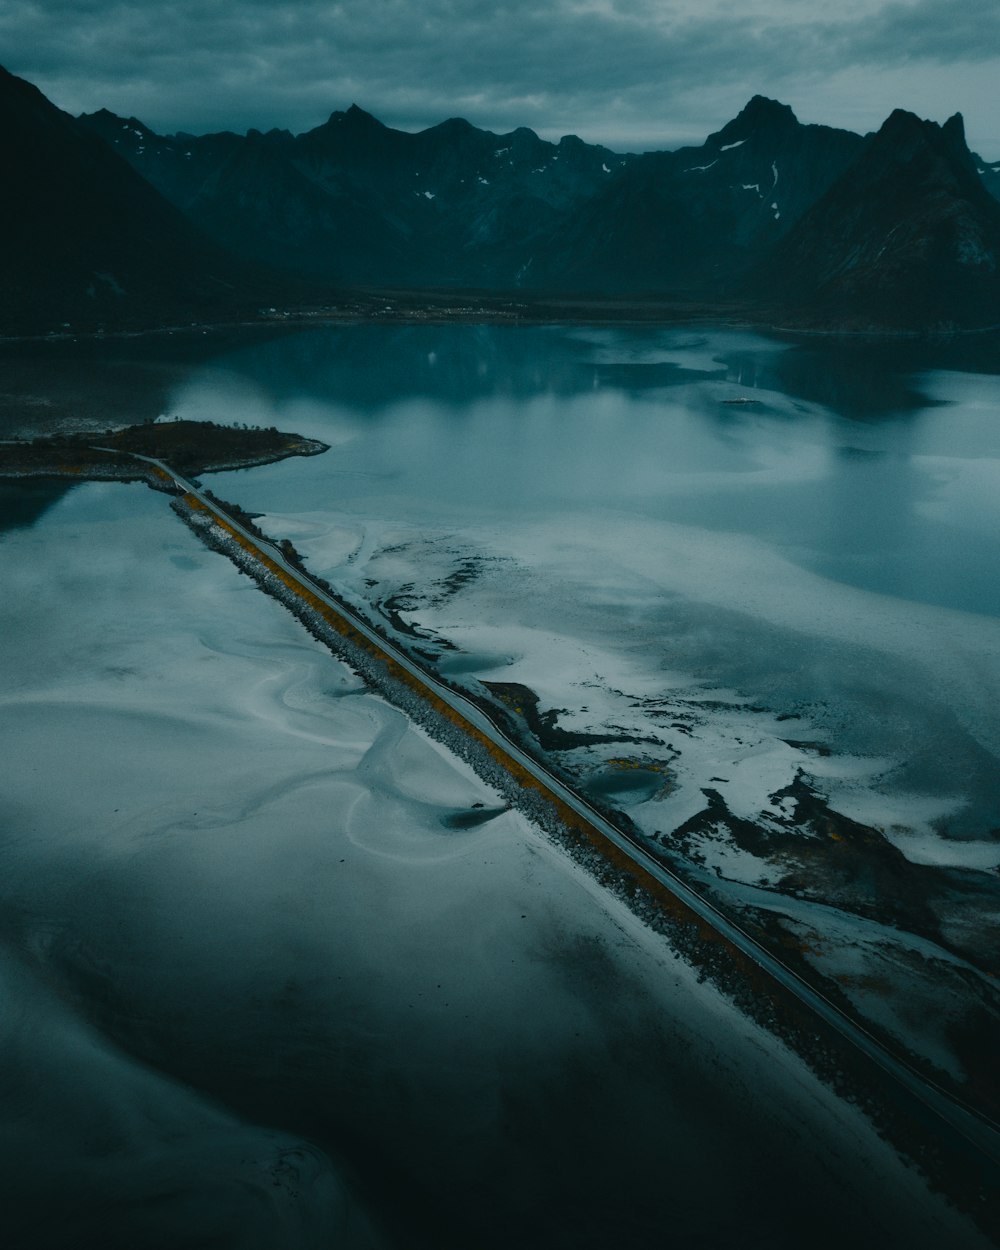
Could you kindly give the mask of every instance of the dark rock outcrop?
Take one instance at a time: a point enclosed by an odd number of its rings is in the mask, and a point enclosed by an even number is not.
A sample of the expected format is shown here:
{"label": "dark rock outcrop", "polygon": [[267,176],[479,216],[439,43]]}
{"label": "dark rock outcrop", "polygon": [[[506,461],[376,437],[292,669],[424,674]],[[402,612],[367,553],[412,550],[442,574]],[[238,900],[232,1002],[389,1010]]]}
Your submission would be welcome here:
{"label": "dark rock outcrop", "polygon": [[603,291],[681,292],[700,297],[732,292],[740,275],[820,197],[854,159],[864,140],[850,132],[799,123],[789,107],[757,95],[724,129],[710,136],[702,146],[648,154],[634,160],[552,240],[547,254],[536,265],[536,279],[550,286]]}
{"label": "dark rock outcrop", "polygon": [[856,161],[776,247],[766,267],[757,269],[747,289],[757,294],[767,284],[781,304],[794,304],[802,320],[858,328],[943,329],[1000,324],[1000,205],[988,194],[965,142],[962,118],[957,114],[942,126],[897,109],[866,145]]}

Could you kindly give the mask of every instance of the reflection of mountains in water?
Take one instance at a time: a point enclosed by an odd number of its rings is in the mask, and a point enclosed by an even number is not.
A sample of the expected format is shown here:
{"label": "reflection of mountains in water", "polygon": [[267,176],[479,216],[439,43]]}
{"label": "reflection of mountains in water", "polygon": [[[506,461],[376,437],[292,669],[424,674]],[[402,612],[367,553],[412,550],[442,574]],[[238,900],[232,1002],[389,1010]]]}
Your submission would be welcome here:
{"label": "reflection of mountains in water", "polygon": [[[718,365],[679,363],[692,345],[690,333],[645,327],[576,334],[561,328],[481,325],[363,325],[316,327],[218,357],[217,363],[254,381],[276,402],[305,398],[350,405],[369,411],[423,397],[458,407],[490,395],[525,399],[544,394],[568,397],[605,388],[637,393],[714,380],[738,384],[742,396],[759,399],[758,391],[776,391],[791,398],[820,404],[853,419],[914,411],[937,403],[913,385],[913,374],[941,368],[1000,373],[1000,334],[936,343],[895,340],[846,344],[832,339],[788,344],[760,336],[735,348],[721,341],[715,348],[710,332],[696,342]],[[642,360],[643,350],[658,355],[677,353],[678,360]]]}
{"label": "reflection of mountains in water", "polygon": [[6,481],[0,478],[0,534],[9,530],[31,527],[51,508],[57,504],[71,490],[76,488],[76,483],[68,484],[44,481]]}
{"label": "reflection of mountains in water", "polygon": [[304,397],[372,410],[426,397],[445,404],[464,405],[475,398],[505,395],[522,400],[543,393],[570,396],[594,388],[594,366],[590,364],[591,346],[555,329],[476,325],[359,325],[319,328],[226,357],[225,365],[252,379],[277,402]]}
{"label": "reflection of mountains in water", "polygon": [[764,406],[769,417],[795,419],[795,406],[768,403],[769,393],[822,406],[853,420],[897,419],[941,403],[921,391],[914,376],[941,368],[990,374],[1000,372],[1000,335],[987,335],[934,343],[899,340],[849,344],[821,337],[790,344],[759,336],[736,339],[649,327],[582,331],[533,326],[391,324],[381,323],[290,328],[260,327],[201,334],[15,344],[0,349],[8,392],[0,396],[0,437],[51,432],[71,420],[75,428],[141,423],[171,410],[172,397],[187,381],[220,370],[250,382],[278,408],[301,399],[373,413],[413,401],[429,400],[460,413],[472,402],[498,397],[523,401],[547,394],[564,399],[606,390],[636,395],[711,382],[733,386],[732,394],[759,403],[724,405],[713,387],[705,390],[704,403],[715,421],[730,421]]}
{"label": "reflection of mountains in water", "polygon": [[90,338],[23,341],[0,344],[0,367],[4,376],[0,397],[0,438],[44,436],[57,430],[91,428],[100,432],[110,426],[133,425],[151,421],[168,411],[171,392],[195,370],[240,344],[244,345],[280,335],[281,329],[241,327],[237,330],[194,331],[115,338]]}

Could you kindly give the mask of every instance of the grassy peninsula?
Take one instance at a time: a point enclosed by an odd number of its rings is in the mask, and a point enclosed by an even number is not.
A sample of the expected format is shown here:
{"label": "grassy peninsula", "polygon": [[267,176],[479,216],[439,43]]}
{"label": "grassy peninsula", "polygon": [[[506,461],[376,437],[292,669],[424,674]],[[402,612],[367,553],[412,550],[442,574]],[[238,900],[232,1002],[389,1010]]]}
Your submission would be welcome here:
{"label": "grassy peninsula", "polygon": [[328,450],[327,444],[271,428],[245,428],[185,420],[136,425],[102,433],[60,433],[31,440],[14,439],[0,444],[0,476],[12,478],[49,477],[101,480],[151,480],[153,468],[134,456],[144,456],[162,460],[180,472],[191,475],[249,467],[270,463],[292,456],[316,455]]}

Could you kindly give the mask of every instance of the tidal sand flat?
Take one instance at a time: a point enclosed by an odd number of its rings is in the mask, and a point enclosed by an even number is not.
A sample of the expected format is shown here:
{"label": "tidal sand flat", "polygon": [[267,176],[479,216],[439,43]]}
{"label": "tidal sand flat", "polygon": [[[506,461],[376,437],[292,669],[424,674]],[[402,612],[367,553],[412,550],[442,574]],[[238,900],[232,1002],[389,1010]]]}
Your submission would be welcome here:
{"label": "tidal sand flat", "polygon": [[[7,1091],[0,1114],[5,1219],[17,1245],[344,1247],[695,1245],[985,1246],[985,1241],[876,1135],[869,1122],[671,952],[670,948],[472,774],[310,638],[286,612],[180,526],[164,499],[140,487],[96,484],[56,492],[0,540],[4,574],[0,735],[5,766],[2,893]],[[481,824],[455,819],[487,809],[498,813]]]}
{"label": "tidal sand flat", "polygon": [[1000,1118],[994,1056],[1000,1043],[996,914],[1000,903],[1000,611],[995,502],[1000,495],[1000,383],[991,344],[797,344],[726,330],[356,326],[306,332],[195,374],[172,398],[177,414],[250,414],[263,425],[281,419],[332,446],[327,456],[219,477],[218,492],[259,513],[268,532],[294,542],[309,564],[416,653],[493,705],[572,782],[630,819],[655,850],[931,1076]]}

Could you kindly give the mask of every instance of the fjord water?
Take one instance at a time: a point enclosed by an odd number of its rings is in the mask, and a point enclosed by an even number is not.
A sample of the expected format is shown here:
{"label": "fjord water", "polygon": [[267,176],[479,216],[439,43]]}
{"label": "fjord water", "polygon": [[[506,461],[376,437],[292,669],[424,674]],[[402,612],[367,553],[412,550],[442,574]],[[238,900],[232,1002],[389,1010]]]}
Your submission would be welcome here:
{"label": "fjord water", "polygon": [[765,920],[778,945],[803,950],[806,969],[895,1046],[916,1054],[972,1103],[999,1115],[990,1059],[1000,1041],[995,914],[1000,902],[1000,594],[995,537],[1000,506],[1000,392],[994,344],[793,344],[732,330],[359,326],[315,331],[230,356],[173,395],[172,413],[290,426],[332,444],[326,456],[216,478],[215,489],[262,517],[267,532],[291,540],[316,571],[452,679],[480,692],[487,683],[518,718],[531,698],[556,731],[545,743],[574,784],[626,816],[651,845],[723,905]]}
{"label": "fjord water", "polygon": [[[396,581],[413,589],[448,574],[447,557],[506,561],[487,611],[506,599],[488,649],[513,659],[526,644],[523,626],[573,642],[587,636],[649,676],[666,672],[721,690],[735,690],[779,715],[806,716],[835,752],[883,760],[877,772],[900,792],[912,783],[906,814],[883,823],[937,829],[981,843],[1000,822],[997,757],[1000,746],[1000,592],[996,540],[1000,508],[1000,384],[989,349],[941,349],[947,368],[933,369],[934,349],[914,344],[796,346],[735,331],[354,326],[316,331],[229,355],[174,394],[171,413],[295,428],[333,444],[327,456],[214,479],[218,492],[261,514],[309,555],[313,569],[363,596],[378,570],[365,567],[380,544],[399,547]],[[420,617],[474,650],[474,590],[468,589],[466,614]],[[858,815],[875,810],[855,793]]]}
{"label": "fjord water", "polygon": [[[286,612],[194,539],[159,496],[140,486],[12,487],[4,495],[0,746],[6,766],[2,858],[5,1096],[0,1107],[0,1200],[21,1244],[43,1246],[546,1246],[978,1246],[984,1243],[841,1101],[513,811],[476,822],[499,798],[313,641]],[[439,653],[458,675],[516,676],[590,728],[619,716],[630,692],[702,695],[702,753],[687,766],[707,783],[721,751],[746,769],[792,767],[798,756],[739,760],[740,718],[798,714],[826,734],[843,803],[888,805],[913,830],[911,854],[983,855],[995,817],[993,691],[998,669],[988,547],[998,452],[994,376],[829,358],[742,334],[364,326],[312,331],[202,362],[174,389],[165,413],[293,428],[333,444],[327,455],[205,480],[305,550],[312,566],[359,598],[392,595],[404,620],[451,637],[463,650]]]}
{"label": "fjord water", "polygon": [[362,510],[371,498],[392,500],[391,519],[451,514],[470,522],[610,510],[758,538],[812,571],[869,590],[976,612],[1000,613],[1000,588],[991,574],[995,515],[990,467],[1000,451],[996,374],[933,371],[910,344],[805,349],[740,333],[377,326],[321,330],[229,355],[173,394],[172,413],[242,421],[288,418],[336,441],[333,457],[308,467],[289,463],[253,480],[265,503],[280,500],[283,479],[303,507]]}

